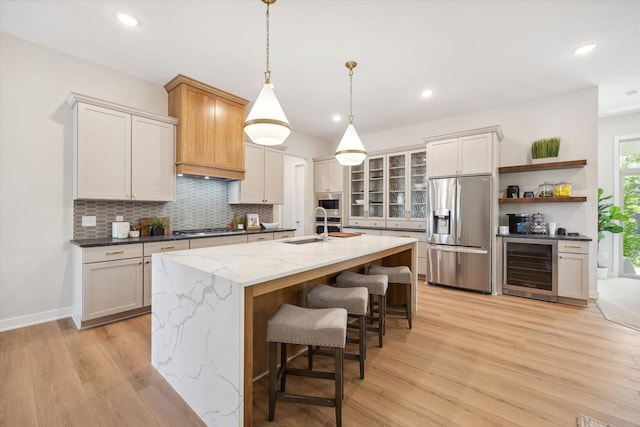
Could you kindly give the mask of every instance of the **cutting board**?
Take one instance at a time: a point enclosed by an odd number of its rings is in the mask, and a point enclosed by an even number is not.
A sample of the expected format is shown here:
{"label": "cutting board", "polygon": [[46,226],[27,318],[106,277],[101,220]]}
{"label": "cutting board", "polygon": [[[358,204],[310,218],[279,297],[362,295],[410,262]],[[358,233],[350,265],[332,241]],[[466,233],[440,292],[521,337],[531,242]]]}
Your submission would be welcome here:
{"label": "cutting board", "polygon": [[360,233],[356,233],[338,232],[329,232],[328,235],[332,237],[337,237],[344,238],[358,236],[360,235]]}
{"label": "cutting board", "polygon": [[[141,218],[140,221],[141,230],[140,236],[149,236],[150,234],[148,227],[148,224],[152,222],[156,217],[151,217],[147,218]],[[170,234],[170,225],[168,217],[158,217],[165,223],[164,230],[164,234],[166,235]]]}

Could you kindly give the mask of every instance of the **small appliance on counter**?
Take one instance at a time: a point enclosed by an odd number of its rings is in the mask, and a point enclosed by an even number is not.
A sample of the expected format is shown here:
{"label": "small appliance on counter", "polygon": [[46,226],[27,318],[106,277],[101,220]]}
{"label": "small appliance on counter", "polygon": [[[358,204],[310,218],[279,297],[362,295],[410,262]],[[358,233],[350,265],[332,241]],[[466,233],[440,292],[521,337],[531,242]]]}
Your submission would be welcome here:
{"label": "small appliance on counter", "polygon": [[541,235],[547,234],[547,229],[544,214],[537,213],[532,215],[532,221],[530,226],[530,230],[529,230],[531,234],[543,234]]}
{"label": "small appliance on counter", "polygon": [[112,222],[112,238],[116,238],[120,239],[127,238],[129,235],[130,227],[130,223],[125,221],[119,221],[115,222]]}
{"label": "small appliance on counter", "polygon": [[509,185],[507,188],[507,198],[511,199],[512,198],[518,198],[520,197],[520,193],[519,186],[517,185]]}
{"label": "small appliance on counter", "polygon": [[529,214],[506,214],[509,219],[509,234],[527,234],[527,228],[529,221]]}

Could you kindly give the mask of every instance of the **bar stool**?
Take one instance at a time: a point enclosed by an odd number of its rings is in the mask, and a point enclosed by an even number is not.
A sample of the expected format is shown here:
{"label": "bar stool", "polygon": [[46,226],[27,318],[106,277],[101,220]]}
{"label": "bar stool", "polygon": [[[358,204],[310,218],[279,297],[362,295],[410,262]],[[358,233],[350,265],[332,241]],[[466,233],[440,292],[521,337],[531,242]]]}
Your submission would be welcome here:
{"label": "bar stool", "polygon": [[368,271],[369,274],[377,275],[382,274],[387,275],[389,284],[396,283],[404,286],[405,294],[405,304],[387,303],[387,307],[399,308],[402,310],[387,310],[387,314],[398,314],[405,315],[408,320],[409,329],[412,329],[411,296],[411,280],[412,276],[411,271],[408,266],[402,266],[388,267],[377,265],[370,265]]}
{"label": "bar stool", "polygon": [[[370,300],[370,314],[369,319],[372,321],[377,321],[377,326],[371,326],[366,329],[378,333],[379,348],[383,346],[383,338],[385,323],[386,301],[386,294],[388,286],[388,277],[385,275],[369,275],[361,274],[350,271],[346,271],[337,276],[336,281],[337,286],[341,288],[356,287],[367,287]],[[378,310],[375,309],[376,302],[373,300],[377,295],[377,300]],[[378,315],[374,316],[377,311]]]}
{"label": "bar stool", "polygon": [[[366,357],[366,323],[368,296],[368,289],[364,287],[344,288],[340,288],[329,286],[323,284],[319,284],[314,286],[307,296],[307,306],[314,309],[325,308],[342,308],[346,309],[349,317],[358,319],[358,325],[347,324],[347,327],[357,328],[359,331],[358,339],[346,337],[346,342],[358,344],[358,354],[348,353],[344,352],[344,358],[354,360],[358,360],[360,364],[360,378],[364,380],[364,361]],[[308,353],[308,369],[312,371],[313,365],[313,355],[333,355],[313,346],[309,346]]]}
{"label": "bar stool", "polygon": [[[288,304],[281,304],[277,311],[267,323],[267,340],[269,344],[269,421],[274,421],[276,400],[324,406],[335,407],[336,425],[341,426],[343,391],[344,384],[343,375],[343,356],[346,337],[347,310],[342,308],[313,309],[300,307]],[[287,368],[287,344],[317,345],[334,349],[335,367],[334,372],[324,372]],[[334,398],[329,398],[289,393],[285,393],[286,375],[294,375],[318,378],[331,379],[335,380],[335,393]],[[281,346],[280,370],[277,369],[277,352],[278,342]],[[280,379],[280,390],[276,392],[276,383]]]}

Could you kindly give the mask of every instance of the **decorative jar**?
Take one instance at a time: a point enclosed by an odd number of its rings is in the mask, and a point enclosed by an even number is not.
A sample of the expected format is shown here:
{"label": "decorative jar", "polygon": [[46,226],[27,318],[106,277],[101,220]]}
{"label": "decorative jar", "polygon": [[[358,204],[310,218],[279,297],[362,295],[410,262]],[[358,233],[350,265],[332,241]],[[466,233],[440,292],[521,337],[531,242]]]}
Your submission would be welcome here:
{"label": "decorative jar", "polygon": [[554,186],[555,188],[555,185],[546,181],[544,183],[539,185],[538,192],[538,197],[554,197],[555,191]]}
{"label": "decorative jar", "polygon": [[571,187],[572,189],[571,183],[569,183],[563,180],[559,182],[559,183],[555,185],[555,192],[554,190],[555,197],[570,197],[571,195]]}

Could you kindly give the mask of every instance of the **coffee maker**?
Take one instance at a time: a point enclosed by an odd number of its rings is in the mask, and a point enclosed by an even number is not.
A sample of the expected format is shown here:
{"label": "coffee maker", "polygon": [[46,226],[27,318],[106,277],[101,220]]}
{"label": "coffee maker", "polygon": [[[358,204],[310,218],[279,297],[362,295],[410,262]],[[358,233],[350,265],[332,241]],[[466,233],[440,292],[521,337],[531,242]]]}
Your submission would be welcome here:
{"label": "coffee maker", "polygon": [[527,229],[529,221],[530,221],[529,214],[507,214],[509,221],[509,234],[527,234]]}

